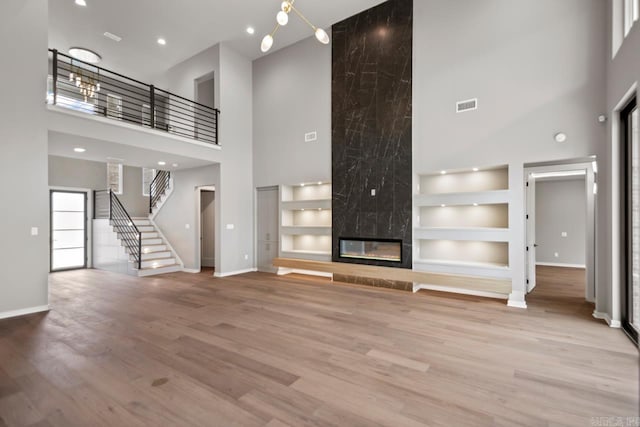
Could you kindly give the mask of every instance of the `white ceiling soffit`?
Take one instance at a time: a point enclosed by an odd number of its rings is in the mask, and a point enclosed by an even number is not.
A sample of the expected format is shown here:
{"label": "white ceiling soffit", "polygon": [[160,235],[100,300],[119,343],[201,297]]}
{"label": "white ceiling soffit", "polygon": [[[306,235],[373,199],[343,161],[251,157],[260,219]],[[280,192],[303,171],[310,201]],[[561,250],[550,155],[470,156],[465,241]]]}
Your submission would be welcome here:
{"label": "white ceiling soffit", "polygon": [[[220,42],[228,42],[232,48],[251,59],[255,59],[263,55],[259,48],[262,37],[273,30],[276,14],[280,9],[281,0],[247,0],[243,1],[201,0],[86,0],[87,7],[77,6],[73,0],[49,0],[49,48],[56,48],[65,53],[72,46],[81,46],[95,51],[103,57],[102,66],[144,81],[152,82],[167,69]],[[316,26],[328,29],[333,24],[381,3],[381,0],[298,0],[296,5]],[[292,17],[288,25],[277,33],[272,52],[313,35],[312,30],[296,17]],[[123,38],[118,42],[104,36],[105,31]],[[256,29],[252,37],[245,31],[250,25]],[[164,46],[159,46],[157,38],[164,38],[168,43]]]}
{"label": "white ceiling soffit", "polygon": [[[214,164],[205,160],[185,156],[181,156],[127,145],[119,144],[103,140],[86,138],[68,134],[49,131],[48,154],[56,156],[73,158],[107,163],[112,162],[122,163],[129,166],[154,168],[168,170],[179,170],[205,166]],[[85,148],[85,152],[79,153],[75,152],[74,148]],[[157,164],[161,161],[166,162],[165,167]],[[179,165],[174,168],[174,164]]]}

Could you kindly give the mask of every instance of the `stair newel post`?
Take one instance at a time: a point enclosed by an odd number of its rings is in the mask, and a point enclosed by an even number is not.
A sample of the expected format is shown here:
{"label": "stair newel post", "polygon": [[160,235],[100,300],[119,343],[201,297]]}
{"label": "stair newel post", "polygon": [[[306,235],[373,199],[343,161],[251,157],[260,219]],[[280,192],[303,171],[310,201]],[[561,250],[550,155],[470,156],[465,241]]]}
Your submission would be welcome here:
{"label": "stair newel post", "polygon": [[113,220],[113,209],[112,207],[113,203],[113,199],[112,190],[110,189],[108,190],[109,200],[109,218],[110,224]]}
{"label": "stair newel post", "polygon": [[57,91],[58,69],[58,51],[57,49],[53,49],[52,62],[52,81],[53,101],[53,105],[57,105]]}
{"label": "stair newel post", "polygon": [[150,124],[151,128],[155,128],[155,89],[154,85],[150,85]]}
{"label": "stair newel post", "polygon": [[142,254],[142,233],[140,232],[138,232],[138,270],[141,270]]}

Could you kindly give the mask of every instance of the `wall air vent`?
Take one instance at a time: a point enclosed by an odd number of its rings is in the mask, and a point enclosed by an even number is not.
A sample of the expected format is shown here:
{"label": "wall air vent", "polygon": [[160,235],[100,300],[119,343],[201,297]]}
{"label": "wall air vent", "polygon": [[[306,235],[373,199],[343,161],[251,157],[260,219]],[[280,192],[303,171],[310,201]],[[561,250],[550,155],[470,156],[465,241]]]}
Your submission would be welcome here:
{"label": "wall air vent", "polygon": [[475,99],[471,99],[457,102],[456,105],[456,112],[459,113],[476,110],[478,109],[478,98],[473,98]]}

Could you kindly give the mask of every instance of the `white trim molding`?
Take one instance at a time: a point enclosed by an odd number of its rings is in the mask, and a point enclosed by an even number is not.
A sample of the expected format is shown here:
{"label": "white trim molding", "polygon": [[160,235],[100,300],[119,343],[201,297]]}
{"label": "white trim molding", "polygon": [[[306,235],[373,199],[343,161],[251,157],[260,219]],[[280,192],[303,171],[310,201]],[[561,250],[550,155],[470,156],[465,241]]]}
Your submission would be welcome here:
{"label": "white trim molding", "polygon": [[201,269],[194,269],[184,268],[183,267],[182,272],[193,274],[197,274],[201,272]]}
{"label": "white trim molding", "polygon": [[415,293],[421,290],[427,290],[452,293],[475,296],[504,300],[508,299],[508,295],[492,292],[475,290],[451,287],[435,285],[414,283],[413,288],[413,292]]}
{"label": "white trim molding", "polygon": [[620,321],[611,319],[610,315],[607,313],[605,313],[594,311],[592,315],[595,319],[604,320],[606,321],[609,327],[614,328],[621,328],[622,326]]}
{"label": "white trim molding", "polygon": [[18,310],[9,311],[0,313],[0,319],[6,319],[11,318],[28,315],[37,313],[49,311],[50,310],[49,305],[45,305],[41,306],[32,307]]}
{"label": "white trim molding", "polygon": [[516,308],[525,309],[528,307],[527,306],[525,298],[525,293],[521,291],[513,291],[509,296],[507,306],[510,307]]}
{"label": "white trim molding", "polygon": [[566,268],[575,268],[586,269],[586,265],[584,264],[574,264],[560,263],[540,262],[536,262],[536,265],[539,266],[559,267]]}
{"label": "white trim molding", "polygon": [[218,278],[222,278],[239,275],[245,274],[258,271],[257,270],[257,268],[251,268],[247,269],[235,271],[224,273],[214,272],[214,277]]}
{"label": "white trim molding", "polygon": [[321,277],[329,278],[333,281],[333,273],[321,272],[309,270],[298,269],[294,269],[279,267],[276,274],[280,276],[291,274],[297,274],[314,276]]}

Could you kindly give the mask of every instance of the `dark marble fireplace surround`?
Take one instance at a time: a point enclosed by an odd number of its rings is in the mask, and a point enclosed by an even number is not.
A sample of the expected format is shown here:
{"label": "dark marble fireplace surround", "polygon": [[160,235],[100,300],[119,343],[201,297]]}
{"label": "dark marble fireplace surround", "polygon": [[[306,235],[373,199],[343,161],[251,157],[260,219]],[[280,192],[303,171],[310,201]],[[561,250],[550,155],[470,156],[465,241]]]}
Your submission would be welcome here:
{"label": "dark marble fireplace surround", "polygon": [[[334,25],[332,29],[332,101],[333,261],[406,268],[412,268],[412,34],[413,0],[391,0]],[[340,238],[358,238],[402,240],[402,262],[340,258]]]}

